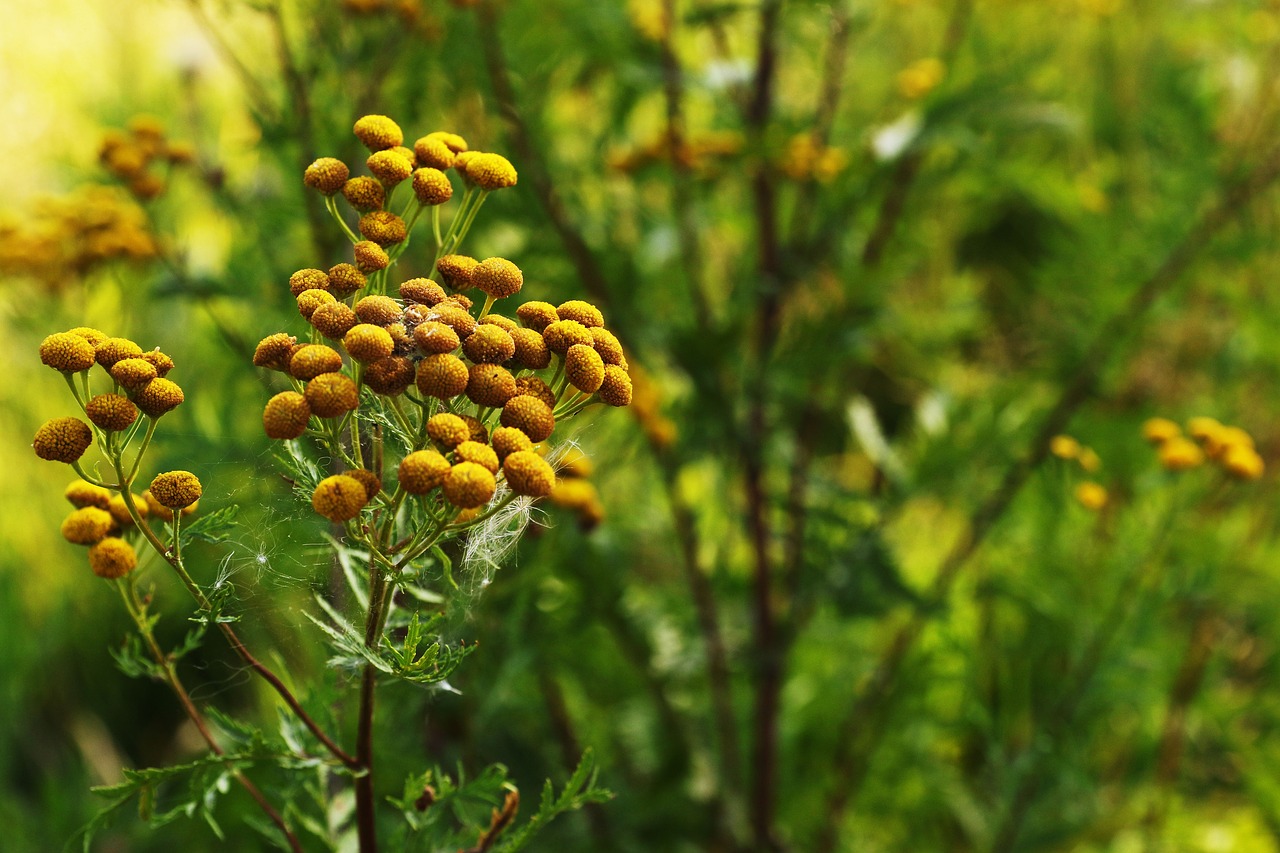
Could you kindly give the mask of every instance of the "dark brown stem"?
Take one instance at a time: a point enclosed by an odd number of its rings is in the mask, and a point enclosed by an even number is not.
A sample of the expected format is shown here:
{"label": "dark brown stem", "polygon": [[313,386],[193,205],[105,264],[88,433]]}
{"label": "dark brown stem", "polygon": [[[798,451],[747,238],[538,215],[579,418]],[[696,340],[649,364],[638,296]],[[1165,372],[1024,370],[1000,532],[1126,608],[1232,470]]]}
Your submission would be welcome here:
{"label": "dark brown stem", "polygon": [[1183,237],[1153,274],[1134,290],[1126,304],[1104,323],[1036,432],[1025,454],[1011,464],[997,486],[972,514],[966,535],[955,544],[940,567],[927,607],[913,615],[896,633],[859,692],[841,726],[840,747],[834,752],[837,780],[828,801],[828,820],[815,850],[834,851],[839,820],[865,776],[869,752],[879,739],[881,726],[863,722],[877,708],[888,704],[903,663],[933,611],[946,599],[956,578],[1012,503],[1033,472],[1047,456],[1051,438],[1063,431],[1076,411],[1092,396],[1099,374],[1129,335],[1139,328],[1156,300],[1171,289],[1216,235],[1247,207],[1248,203],[1280,177],[1280,147],[1242,179],[1225,185],[1218,200]]}

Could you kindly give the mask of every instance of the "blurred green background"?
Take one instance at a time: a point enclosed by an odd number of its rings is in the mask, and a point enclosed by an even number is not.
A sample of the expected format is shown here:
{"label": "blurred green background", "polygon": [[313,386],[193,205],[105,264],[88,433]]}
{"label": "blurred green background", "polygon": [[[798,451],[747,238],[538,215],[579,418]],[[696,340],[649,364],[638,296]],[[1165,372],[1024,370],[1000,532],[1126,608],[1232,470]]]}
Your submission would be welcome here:
{"label": "blurred green background", "polygon": [[[497,2],[56,0],[9,7],[1,37],[0,159],[9,164],[0,214],[0,316],[5,327],[0,516],[0,810],[6,851],[59,850],[100,804],[88,788],[120,779],[120,767],[174,763],[200,749],[163,687],[125,678],[110,662],[128,627],[116,599],[58,533],[70,470],[35,459],[29,439],[42,420],[71,412],[61,381],[35,355],[45,334],[86,324],[171,353],[188,402],[162,424],[151,464],[195,470],[207,487],[202,507],[241,506],[240,543],[191,556],[203,582],[230,572],[253,640],[319,693],[325,648],[303,611],[329,580],[319,521],[291,501],[259,422],[268,387],[247,357],[261,336],[300,326],[285,284],[292,270],[346,261],[343,239],[301,185],[301,169],[318,156],[364,159],[350,125],[366,112],[392,115],[411,138],[446,129],[513,160],[521,183],[490,200],[463,250],[512,258],[525,270],[527,299],[595,301],[637,367],[637,403],[628,411],[589,411],[574,427],[605,512],[599,525],[549,505],[456,631],[481,645],[445,692],[389,688],[380,708],[381,794],[433,763],[472,771],[502,761],[530,802],[546,776],[559,782],[590,746],[616,799],[554,824],[534,850],[1270,851],[1280,847],[1276,477],[1236,477],[1216,462],[1171,473],[1141,434],[1147,418],[1212,417],[1247,430],[1267,464],[1280,452],[1277,255],[1280,4],[1269,0],[1026,0]],[[237,791],[220,806],[226,843],[183,820],[153,832],[126,815],[94,843],[102,851],[260,849],[264,842],[236,817],[252,807]],[[97,159],[102,140],[143,114],[191,150],[192,162],[153,168],[151,186],[119,181]],[[276,706],[215,640],[184,671],[198,701],[269,722]],[[153,568],[169,642],[182,636],[186,599]],[[1048,451],[1063,432],[1095,453],[1064,460]],[[1106,489],[1105,506],[1083,506],[1076,489],[1087,481]]]}

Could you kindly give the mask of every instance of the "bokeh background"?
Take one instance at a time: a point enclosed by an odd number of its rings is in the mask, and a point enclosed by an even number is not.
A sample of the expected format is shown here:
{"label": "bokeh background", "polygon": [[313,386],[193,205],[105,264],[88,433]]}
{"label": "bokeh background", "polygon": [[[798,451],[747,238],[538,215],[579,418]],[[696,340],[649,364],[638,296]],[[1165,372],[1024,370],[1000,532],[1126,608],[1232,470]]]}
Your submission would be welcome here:
{"label": "bokeh background", "polygon": [[[188,399],[161,427],[152,464],[198,472],[208,509],[240,505],[237,541],[191,555],[201,579],[232,578],[249,634],[304,685],[322,685],[325,647],[304,612],[330,579],[319,520],[292,503],[259,422],[270,384],[248,362],[258,338],[300,324],[285,286],[290,271],[345,261],[343,239],[301,185],[301,169],[318,155],[363,160],[350,125],[366,112],[392,115],[411,138],[446,129],[513,160],[521,183],[489,201],[464,250],[512,258],[525,270],[527,298],[593,300],[622,338],[638,380],[632,409],[585,414],[573,432],[599,503],[548,507],[454,630],[482,646],[451,682],[457,692],[389,688],[380,708],[382,794],[431,764],[471,771],[502,761],[528,798],[593,748],[614,801],[558,821],[534,849],[648,851],[1270,851],[1280,846],[1280,630],[1274,472],[1220,458],[1171,472],[1142,433],[1147,419],[1209,417],[1245,430],[1266,465],[1280,452],[1276,173],[1280,172],[1280,5],[1272,0],[751,0],[568,0],[448,3],[425,0],[56,0],[8,6],[0,33],[0,161],[9,163],[0,204],[0,339],[10,378],[0,386],[0,468],[0,815],[6,851],[58,851],[102,804],[89,790],[135,768],[182,761],[200,748],[162,686],[126,678],[111,662],[128,629],[113,593],[58,534],[70,470],[35,459],[29,436],[72,403],[35,351],[46,333],[86,324],[171,352]],[[93,843],[101,851],[265,849],[238,791],[219,804],[226,842],[189,820],[153,829],[127,813]],[[275,705],[214,640],[184,664],[197,701],[270,722]],[[98,157],[105,138],[158,126],[173,157],[123,179]],[[152,570],[169,642],[182,636],[187,604],[162,573]]]}

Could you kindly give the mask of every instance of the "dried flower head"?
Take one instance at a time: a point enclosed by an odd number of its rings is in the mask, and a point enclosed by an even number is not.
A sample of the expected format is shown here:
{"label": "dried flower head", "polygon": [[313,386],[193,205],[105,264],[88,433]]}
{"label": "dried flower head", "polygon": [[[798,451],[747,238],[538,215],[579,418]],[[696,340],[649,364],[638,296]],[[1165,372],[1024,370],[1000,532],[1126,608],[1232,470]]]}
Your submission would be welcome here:
{"label": "dried flower head", "polygon": [[357,318],[353,310],[343,302],[334,301],[330,303],[323,304],[316,308],[309,319],[313,327],[317,329],[321,334],[330,339],[341,339],[357,322]]}
{"label": "dried flower head", "polygon": [[390,356],[394,349],[394,343],[389,332],[381,326],[365,323],[361,323],[352,327],[343,338],[343,345],[352,358],[361,362],[373,362]]}
{"label": "dried flower head", "polygon": [[77,480],[70,483],[64,492],[64,497],[74,506],[79,508],[93,506],[104,509],[108,507],[111,497],[111,492],[106,489],[81,480]]}
{"label": "dried flower head", "polygon": [[386,193],[384,187],[377,179],[365,175],[348,179],[341,192],[353,209],[363,213],[381,210],[385,202]]}
{"label": "dried flower head", "polygon": [[404,393],[415,380],[415,371],[413,363],[409,358],[401,356],[392,356],[372,362],[365,367],[364,384],[378,394],[385,396],[397,396]]}
{"label": "dried flower head", "polygon": [[440,205],[449,201],[453,194],[453,187],[446,174],[438,168],[425,167],[415,170],[412,174],[412,184],[414,195],[420,204],[430,206]]}
{"label": "dried flower head", "polygon": [[51,334],[43,340],[39,348],[42,363],[64,373],[71,373],[86,370],[94,365],[96,358],[95,348],[85,337],[69,332]]}
{"label": "dried flower head", "polygon": [[470,439],[457,445],[454,449],[455,460],[472,462],[480,465],[494,474],[498,472],[499,462],[496,452],[489,445]]}
{"label": "dried flower head", "polygon": [[354,381],[343,373],[332,372],[319,375],[308,382],[304,390],[304,395],[313,415],[323,418],[339,417],[358,407],[358,389]]}
{"label": "dried flower head", "polygon": [[476,508],[485,504],[492,498],[496,490],[496,481],[493,473],[482,466],[473,462],[463,461],[454,465],[446,475],[442,484],[442,490],[445,497],[454,506],[464,509]]}
{"label": "dried flower head", "polygon": [[202,494],[202,485],[196,475],[188,471],[178,470],[159,474],[152,480],[149,490],[156,501],[168,509],[177,510],[191,506],[199,500]]}
{"label": "dried flower head", "polygon": [[471,272],[471,284],[495,299],[508,297],[520,291],[523,284],[523,274],[515,264],[505,258],[493,257],[480,262]]}
{"label": "dried flower head", "polygon": [[304,184],[319,191],[326,196],[332,196],[342,190],[349,176],[349,168],[339,160],[329,157],[323,157],[316,160],[304,170]]}
{"label": "dried flower head", "polygon": [[365,287],[367,283],[367,278],[355,265],[344,263],[340,263],[330,268],[327,274],[329,285],[327,289],[340,299],[347,297]]}
{"label": "dried flower head", "polygon": [[329,346],[316,344],[306,344],[294,349],[288,364],[288,373],[295,378],[304,381],[308,381],[322,374],[340,371],[344,363],[341,354]]}
{"label": "dried flower head", "polygon": [[404,142],[403,132],[396,122],[384,115],[366,115],[357,120],[353,127],[354,134],[364,146],[372,152],[380,151],[399,146]]}
{"label": "dried flower head", "polygon": [[73,510],[64,520],[61,526],[61,533],[64,539],[72,544],[93,545],[107,536],[117,525],[108,510],[95,506],[89,506]]}
{"label": "dried flower head", "polygon": [[625,370],[618,366],[609,364],[604,366],[604,374],[602,382],[598,390],[599,399],[607,405],[617,407],[629,406],[633,398],[633,387],[631,378]]}
{"label": "dried flower head", "polygon": [[471,277],[472,273],[479,263],[476,259],[463,255],[452,254],[443,256],[437,260],[436,267],[444,283],[453,290],[465,290],[474,286]]}
{"label": "dried flower head", "polygon": [[481,324],[475,330],[462,344],[464,352],[469,359],[477,364],[502,364],[515,356],[516,348],[512,336],[495,325]]}
{"label": "dried flower head", "polygon": [[265,434],[271,439],[289,440],[298,438],[306,431],[311,413],[310,407],[304,395],[293,391],[286,391],[275,395],[266,404],[262,417]]}
{"label": "dried flower head", "polygon": [[367,158],[366,164],[371,173],[389,189],[409,177],[414,172],[413,163],[394,148],[374,152]]}
{"label": "dried flower head", "polygon": [[552,433],[555,423],[552,408],[543,400],[524,394],[511,397],[504,406],[500,419],[501,425],[518,429],[526,434],[534,443],[545,441]]}
{"label": "dried flower head", "polygon": [[418,364],[415,378],[417,387],[422,394],[445,400],[453,398],[466,390],[469,380],[469,373],[466,365],[460,358],[448,353],[436,353],[425,357]]}
{"label": "dried flower head", "polygon": [[471,401],[483,406],[499,407],[503,405],[516,394],[515,380],[511,373],[501,366],[490,364],[477,364],[470,367],[466,395]]}
{"label": "dried flower head", "polygon": [[403,219],[392,213],[385,211],[372,211],[361,217],[359,224],[359,231],[367,239],[384,246],[400,243],[407,238],[407,228]]}
{"label": "dried flower head", "polygon": [[533,497],[544,497],[551,494],[556,484],[555,472],[547,461],[536,453],[527,450],[510,453],[503,462],[503,472],[509,486],[515,494]]}
{"label": "dried flower head", "polygon": [[121,431],[131,426],[138,416],[138,409],[126,396],[112,393],[95,395],[86,403],[85,410],[89,420],[102,429],[109,431]]}
{"label": "dried flower head", "polygon": [[435,282],[425,278],[408,279],[399,286],[399,293],[402,299],[409,303],[413,303],[432,306],[446,299],[447,295],[441,286]]}
{"label": "dried flower head", "polygon": [[91,547],[88,554],[90,567],[96,576],[110,580],[117,579],[125,576],[137,567],[137,558],[134,548],[124,540],[113,536],[102,540]]}
{"label": "dried flower head", "polygon": [[437,443],[451,449],[461,443],[470,439],[471,431],[467,423],[460,417],[451,413],[439,413],[428,419],[427,431],[430,438]]}
{"label": "dried flower head", "polygon": [[573,344],[565,354],[565,375],[573,386],[584,393],[591,394],[599,390],[604,378],[605,366],[599,354],[589,345]]}
{"label": "dried flower head", "polygon": [[368,502],[368,496],[364,486],[353,477],[343,474],[326,477],[317,486],[312,495],[312,506],[318,514],[334,523],[341,523],[355,518]]}
{"label": "dried flower head", "polygon": [[443,455],[434,450],[421,450],[410,453],[403,458],[398,469],[398,480],[402,488],[410,494],[421,495],[426,494],[441,484],[451,468],[450,464]]}
{"label": "dried flower head", "polygon": [[380,245],[368,240],[356,242],[353,246],[353,255],[357,269],[361,272],[366,274],[384,269],[390,264],[390,257]]}
{"label": "dried flower head", "polygon": [[501,155],[490,153],[479,153],[466,160],[465,171],[465,178],[484,190],[488,191],[515,186],[517,182],[517,173],[511,162]]}

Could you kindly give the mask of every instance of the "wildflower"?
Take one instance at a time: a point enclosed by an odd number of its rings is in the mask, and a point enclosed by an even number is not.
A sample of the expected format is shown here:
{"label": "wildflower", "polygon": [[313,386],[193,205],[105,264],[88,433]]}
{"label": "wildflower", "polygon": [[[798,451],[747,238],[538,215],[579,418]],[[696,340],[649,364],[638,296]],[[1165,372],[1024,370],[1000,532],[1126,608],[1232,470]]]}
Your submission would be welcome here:
{"label": "wildflower", "polygon": [[633,386],[630,376],[624,369],[611,364],[605,366],[602,382],[598,390],[599,399],[607,405],[617,407],[624,407],[630,405],[633,397]]}
{"label": "wildflower", "polygon": [[32,445],[38,457],[45,460],[71,463],[77,461],[93,442],[93,434],[89,425],[72,416],[47,420],[37,431]]}
{"label": "wildflower", "polygon": [[340,372],[332,372],[319,375],[308,382],[304,390],[304,395],[313,415],[323,418],[339,417],[358,407],[358,389],[351,378]]}
{"label": "wildflower", "polygon": [[288,372],[291,376],[302,381],[308,381],[322,374],[340,371],[343,365],[342,355],[328,345],[308,344],[297,348],[290,359]]}
{"label": "wildflower", "polygon": [[452,466],[441,454],[434,450],[421,450],[410,453],[403,458],[398,469],[398,480],[402,488],[410,494],[421,495],[426,494],[441,484]]}
{"label": "wildflower", "polygon": [[117,579],[125,576],[137,567],[137,558],[133,547],[123,539],[112,537],[102,540],[90,548],[88,556],[91,570],[99,577],[106,579]]}
{"label": "wildflower", "polygon": [[412,163],[394,149],[388,149],[375,152],[367,158],[366,164],[372,174],[388,189],[398,184],[409,177],[414,171]]}
{"label": "wildflower", "polygon": [[356,210],[363,213],[381,210],[385,202],[385,190],[382,184],[374,178],[365,176],[360,176],[347,181],[342,190],[343,195],[351,206]]}
{"label": "wildflower", "polygon": [[473,462],[463,461],[454,465],[446,475],[442,483],[442,490],[446,499],[453,505],[463,509],[475,508],[483,505],[491,499],[496,489],[496,482],[493,474],[484,467]]}
{"label": "wildflower", "polygon": [[317,486],[312,496],[312,506],[318,514],[334,523],[341,523],[355,518],[368,502],[368,496],[363,485],[353,477],[343,474],[326,477]]}
{"label": "wildflower", "polygon": [[1063,460],[1071,460],[1077,458],[1081,450],[1081,446],[1077,440],[1072,437],[1065,435],[1060,435],[1052,437],[1049,447],[1051,454]]}
{"label": "wildflower", "polygon": [[606,365],[623,365],[626,360],[620,343],[613,333],[602,327],[590,327],[589,331],[592,337],[592,346],[599,354]]}
{"label": "wildflower", "polygon": [[509,334],[520,328],[514,321],[502,315],[491,312],[478,320],[478,325],[491,325],[496,326]]}
{"label": "wildflower", "polygon": [[436,282],[423,278],[408,279],[399,286],[399,293],[402,299],[409,303],[414,303],[432,306],[444,300],[448,296]]}
{"label": "wildflower", "polygon": [[367,323],[361,323],[352,327],[343,338],[344,347],[352,358],[361,362],[372,362],[390,356],[394,349],[394,343],[389,332],[380,326]]}
{"label": "wildflower", "polygon": [[386,396],[397,396],[404,393],[415,380],[415,373],[413,364],[409,358],[401,356],[390,356],[370,363],[365,367],[364,380],[365,385],[378,394]]}
{"label": "wildflower", "polygon": [[94,365],[96,358],[95,347],[79,335],[69,332],[51,334],[43,340],[39,348],[40,357],[43,364],[65,373],[71,373],[86,370]]}
{"label": "wildflower", "polygon": [[1221,462],[1224,469],[1235,478],[1247,480],[1255,480],[1260,479],[1265,470],[1265,462],[1253,447],[1240,444],[1235,444],[1227,447],[1222,456]]}
{"label": "wildflower", "polygon": [[299,294],[296,300],[300,315],[305,319],[309,321],[320,306],[337,302],[336,298],[326,290],[312,289]]}
{"label": "wildflower", "polygon": [[375,272],[386,268],[390,263],[390,257],[380,245],[368,240],[356,242],[353,246],[353,255],[356,262],[355,266],[362,273]]}
{"label": "wildflower", "polygon": [[1201,465],[1204,460],[1204,454],[1200,447],[1192,441],[1181,437],[1176,437],[1165,442],[1158,450],[1158,457],[1161,465],[1168,470],[1173,471],[1187,470]]}
{"label": "wildflower", "polygon": [[380,245],[385,246],[403,242],[407,237],[407,228],[403,219],[392,213],[385,211],[372,211],[361,217],[359,224],[360,233],[366,238]]}
{"label": "wildflower", "polygon": [[1195,440],[1204,442],[1212,438],[1224,426],[1214,418],[1201,416],[1191,418],[1187,423],[1187,432]]}
{"label": "wildflower", "polygon": [[[123,528],[134,526],[135,523],[122,494],[112,495],[106,508],[116,523]],[[148,507],[143,497],[131,493],[135,509],[141,518],[145,518],[149,513]]]}
{"label": "wildflower", "polygon": [[469,370],[469,380],[465,393],[470,400],[482,406],[503,406],[516,392],[515,380],[511,373],[501,366],[490,364],[475,364]]}
{"label": "wildflower", "polygon": [[371,295],[362,298],[355,304],[354,308],[357,318],[363,323],[369,323],[381,326],[386,326],[399,320],[402,314],[402,309],[392,298],[380,295]]}
{"label": "wildflower", "polygon": [[461,342],[457,333],[450,326],[438,321],[426,321],[419,324],[414,330],[414,340],[419,349],[425,353],[448,353],[458,348]]}
{"label": "wildflower", "polygon": [[471,284],[493,298],[504,298],[519,292],[523,284],[523,276],[521,270],[509,260],[494,257],[480,262],[471,272]]}
{"label": "wildflower", "polygon": [[1077,456],[1077,460],[1081,468],[1086,472],[1093,473],[1099,470],[1102,463],[1100,458],[1096,452],[1091,448],[1082,446]]}
{"label": "wildflower", "polygon": [[463,342],[462,347],[467,357],[477,364],[502,364],[514,356],[516,349],[512,336],[495,325],[477,325],[476,330]]}
{"label": "wildflower", "polygon": [[548,325],[542,333],[549,349],[557,354],[564,355],[574,344],[581,344],[591,348],[594,343],[594,339],[588,329],[580,323],[574,320],[559,320]]}
{"label": "wildflower", "polygon": [[440,205],[449,201],[453,193],[453,187],[445,173],[436,168],[426,167],[415,170],[412,174],[412,184],[414,195],[420,204],[430,206]]}
{"label": "wildflower", "polygon": [[346,476],[350,477],[358,482],[364,487],[367,499],[371,501],[381,492],[381,481],[376,473],[368,469],[361,468],[357,468],[343,472]]}
{"label": "wildflower", "polygon": [[77,480],[70,483],[64,492],[64,496],[73,506],[80,508],[92,506],[104,509],[109,505],[111,494],[109,490],[89,483],[82,480]]}
{"label": "wildflower", "polygon": [[518,366],[535,370],[542,370],[550,365],[551,353],[542,335],[532,329],[516,327],[509,332],[514,348],[513,357]]}
{"label": "wildflower", "polygon": [[330,268],[326,276],[329,283],[328,289],[339,299],[344,298],[358,291],[367,285],[367,277],[354,264],[340,263]]}
{"label": "wildflower", "polygon": [[[283,371],[287,371],[296,346],[296,337],[283,333],[277,333],[262,339],[254,350],[253,361],[254,366]],[[114,377],[117,368],[142,359],[128,359],[119,362],[112,372]],[[138,376],[145,375],[145,370],[137,368]],[[151,373],[154,378],[155,372],[153,366]],[[148,368],[152,366],[143,361]]]}
{"label": "wildflower", "polygon": [[565,356],[565,374],[572,385],[579,390],[589,394],[594,393],[600,388],[604,377],[604,364],[599,354],[590,345],[576,344],[569,348]]}
{"label": "wildflower", "polygon": [[107,431],[120,431],[128,428],[137,419],[138,409],[127,397],[112,393],[95,395],[86,404],[86,414],[94,424]]}
{"label": "wildflower", "polygon": [[155,365],[143,358],[127,358],[119,361],[110,369],[109,373],[118,384],[130,391],[138,389],[159,375]]}
{"label": "wildflower", "polygon": [[899,89],[906,98],[914,100],[924,97],[941,83],[946,73],[945,65],[936,58],[930,57],[918,60],[899,72],[897,79]]}
{"label": "wildflower", "polygon": [[510,453],[503,462],[503,473],[511,489],[515,494],[536,497],[543,497],[551,494],[556,484],[555,472],[547,461],[533,451],[523,450]]}
{"label": "wildflower", "polygon": [[501,155],[491,153],[479,153],[467,159],[465,167],[465,178],[484,190],[488,191],[515,186],[517,182],[517,173],[511,162]]}
{"label": "wildflower", "polygon": [[1224,425],[1205,440],[1205,449],[1208,455],[1216,459],[1221,459],[1230,448],[1239,446],[1252,450],[1255,446],[1253,439],[1246,431],[1238,427]]}
{"label": "wildflower", "polygon": [[339,160],[329,157],[324,157],[316,160],[304,170],[304,184],[317,190],[326,196],[332,196],[341,191],[349,176],[349,168]]}
{"label": "wildflower", "polygon": [[334,340],[342,338],[357,322],[357,318],[353,310],[343,302],[334,301],[330,303],[323,304],[316,308],[309,319],[312,325],[326,337]]}
{"label": "wildflower", "polygon": [[451,254],[443,256],[437,260],[436,267],[445,284],[454,290],[464,290],[474,286],[471,278],[472,273],[479,264],[476,259],[462,255]]}
{"label": "wildflower", "polygon": [[353,127],[354,134],[371,152],[375,152],[399,146],[403,143],[403,132],[396,122],[384,115],[366,115],[357,120]]}
{"label": "wildflower", "polygon": [[443,140],[434,135],[429,135],[416,140],[414,147],[414,153],[420,166],[441,170],[450,168],[455,164],[456,154]]}
{"label": "wildflower", "polygon": [[1175,422],[1165,418],[1155,417],[1145,421],[1142,427],[1142,433],[1145,440],[1157,445],[1181,435],[1181,430]]}
{"label": "wildflower", "polygon": [[93,506],[74,509],[61,524],[61,533],[64,539],[72,544],[92,545],[102,540],[115,528],[115,521],[109,512],[102,508]]}
{"label": "wildflower", "polygon": [[166,354],[157,349],[149,351],[143,353],[141,357],[155,367],[157,372],[157,377],[163,378],[175,365],[172,359]]}
{"label": "wildflower", "polygon": [[454,449],[455,460],[472,462],[480,465],[494,474],[498,472],[499,464],[496,452],[486,444],[476,440],[469,439],[458,444]]}
{"label": "wildflower", "polygon": [[555,423],[551,405],[536,397],[525,395],[518,395],[510,398],[504,406],[500,419],[502,425],[519,429],[527,435],[532,442],[543,442],[551,435]]}
{"label": "wildflower", "polygon": [[108,370],[117,362],[125,358],[142,356],[143,352],[139,344],[124,338],[107,338],[95,346],[95,358],[98,364]]}
{"label": "wildflower", "polygon": [[546,404],[549,409],[553,409],[556,403],[556,397],[549,386],[539,377],[530,375],[518,378],[516,383],[517,395],[526,395],[534,397]]}
{"label": "wildflower", "polygon": [[541,333],[551,324],[560,319],[556,307],[546,302],[536,301],[528,301],[519,306],[516,311],[517,318],[527,327]]}
{"label": "wildflower", "polygon": [[416,386],[423,395],[436,397],[443,400],[452,398],[465,391],[469,381],[469,371],[463,361],[450,353],[436,353],[423,358],[418,364],[416,374]]}
{"label": "wildflower", "polygon": [[297,439],[306,431],[311,413],[310,407],[304,395],[293,391],[286,391],[273,396],[266,405],[262,418],[265,433],[269,438],[283,440]]}
{"label": "wildflower", "polygon": [[458,304],[451,304],[447,302],[440,302],[433,306],[428,318],[439,321],[453,328],[460,338],[464,339],[473,333],[477,325],[476,320],[464,309]]}
{"label": "wildflower", "polygon": [[570,445],[560,460],[560,473],[564,476],[582,478],[589,477],[594,469],[590,460],[579,448]]}
{"label": "wildflower", "polygon": [[521,451],[531,451],[533,447],[533,442],[524,432],[514,427],[500,426],[494,430],[492,437],[492,447],[500,462],[513,453]]}
{"label": "wildflower", "polygon": [[198,478],[189,471],[179,470],[158,474],[151,482],[149,491],[161,505],[169,509],[183,509],[196,503],[202,495],[202,486]]}
{"label": "wildflower", "polygon": [[589,328],[594,327],[602,327],[604,323],[603,316],[597,307],[587,302],[579,300],[571,300],[563,303],[555,309],[559,320],[574,320]]}
{"label": "wildflower", "polygon": [[451,132],[438,131],[427,134],[423,139],[430,140],[438,140],[447,146],[455,154],[468,151],[468,142],[461,136]]}
{"label": "wildflower", "polygon": [[1075,489],[1075,498],[1084,508],[1095,512],[1103,508],[1108,500],[1107,490],[1099,484],[1094,482],[1082,482]]}
{"label": "wildflower", "polygon": [[69,333],[77,335],[88,341],[91,345],[95,346],[108,338],[106,334],[96,329],[89,327],[77,327],[69,330]]}
{"label": "wildflower", "polygon": [[488,435],[487,430],[481,421],[474,417],[469,415],[461,415],[463,421],[467,424],[469,431],[469,440],[478,442],[486,445],[488,441]]}
{"label": "wildflower", "polygon": [[470,428],[462,418],[450,413],[439,413],[429,418],[427,426],[427,433],[432,440],[451,449],[470,439],[471,432]]}

